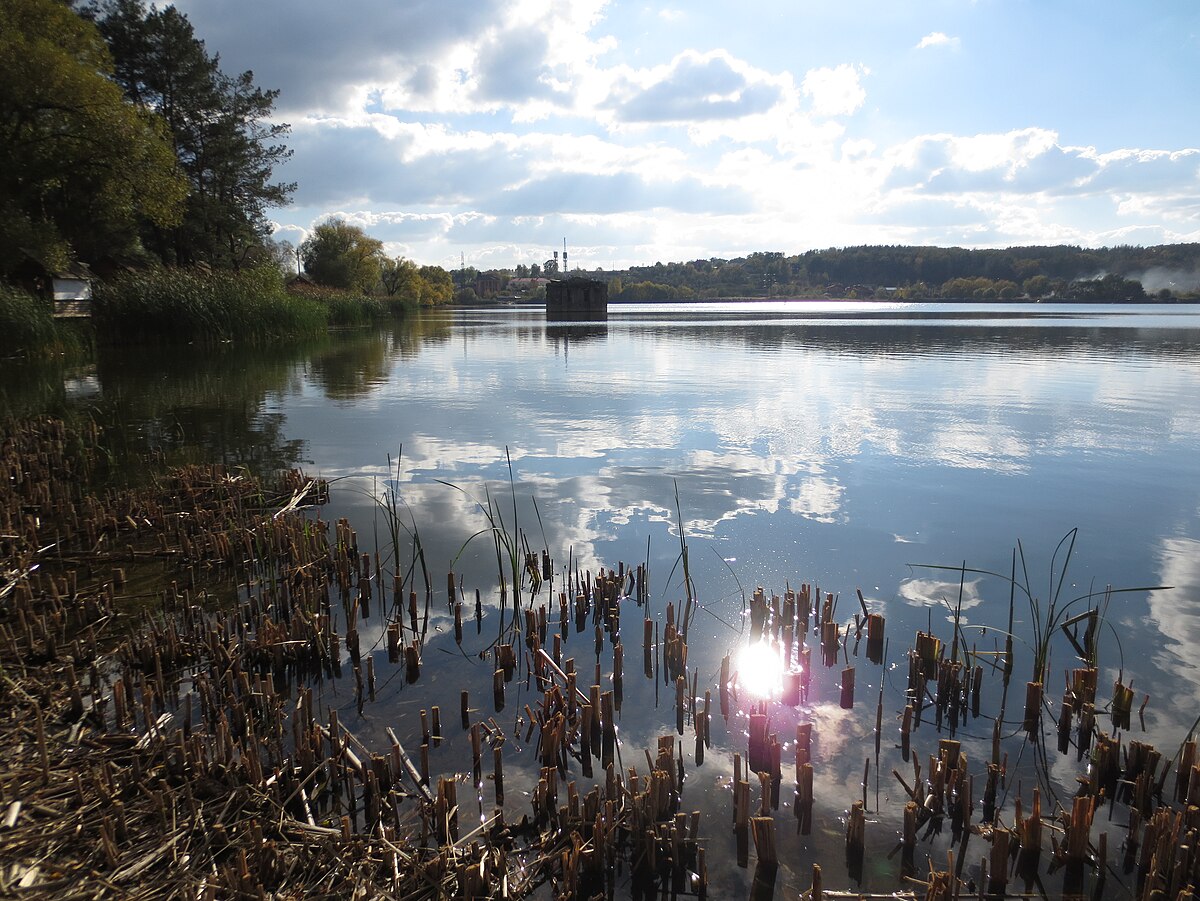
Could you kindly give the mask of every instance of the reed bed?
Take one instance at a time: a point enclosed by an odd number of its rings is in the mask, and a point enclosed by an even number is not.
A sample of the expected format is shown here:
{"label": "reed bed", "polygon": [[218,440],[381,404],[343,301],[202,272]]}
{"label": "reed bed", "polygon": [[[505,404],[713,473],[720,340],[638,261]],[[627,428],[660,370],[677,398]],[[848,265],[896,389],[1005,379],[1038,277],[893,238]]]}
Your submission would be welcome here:
{"label": "reed bed", "polygon": [[0,282],[0,331],[5,337],[5,349],[0,352],[0,358],[18,357],[40,359],[61,355],[78,356],[89,346],[90,341],[87,334],[75,322],[57,321],[53,318],[51,304],[17,287]]}
{"label": "reed bed", "polygon": [[[448,572],[442,595],[414,562],[401,566],[402,529],[391,562],[361,550],[353,524],[319,516],[330,486],[292,470],[265,482],[205,465],[173,469],[139,490],[99,488],[104,438],[95,427],[42,420],[6,423],[0,450],[0,661],[0,894],[29,898],[226,897],[554,898],[719,896],[710,878],[731,864],[754,869],[750,897],[884,897],[825,888],[835,861],[823,860],[800,878],[793,850],[841,810],[848,878],[858,883],[883,839],[867,788],[871,773],[889,772],[904,815],[893,853],[894,898],[1105,897],[1109,888],[1145,899],[1194,897],[1200,875],[1200,763],[1191,733],[1172,757],[1127,736],[1134,700],[1119,678],[1108,703],[1099,693],[1095,635],[1104,602],[1052,622],[1080,654],[1053,720],[1046,692],[1027,689],[1023,707],[1007,711],[1010,657],[976,650],[955,615],[948,635],[917,631],[894,672],[907,683],[894,734],[883,700],[855,691],[889,666],[887,620],[860,592],[849,616],[829,590],[801,581],[780,595],[758,587],[748,601],[746,639],[780,657],[787,673],[777,694],[753,698],[737,661],[726,655],[716,684],[705,684],[686,638],[702,592],[651,611],[648,563],[585,572],[532,549],[514,521],[502,521],[497,502],[480,506],[499,549],[502,628],[480,653],[493,697],[472,699],[464,688],[457,719],[436,705],[409,712],[379,743],[350,729],[321,693],[333,681],[350,688],[358,714],[375,701],[380,677],[421,682],[436,605],[462,646],[472,606],[460,576]],[[863,746],[862,797],[822,797],[810,693],[874,714],[874,742]],[[1056,740],[1043,751],[1088,760],[1071,799],[1014,785],[1007,747],[1010,731]],[[715,826],[689,795],[689,772],[704,766],[722,722],[731,758],[729,820]],[[628,747],[616,726],[630,679],[665,690],[662,729],[650,748]],[[380,617],[387,658],[364,646],[360,625]],[[623,636],[641,636],[644,665],[626,670]],[[967,723],[990,724],[991,747],[963,735]],[[469,764],[447,766],[449,745]],[[474,611],[478,635],[483,603],[476,589]]]}
{"label": "reed bed", "polygon": [[296,293],[286,291],[281,274],[270,266],[236,272],[169,269],[148,270],[132,273],[95,287],[94,320],[98,335],[105,343],[132,344],[146,341],[213,344],[228,341],[258,343],[317,334],[332,326],[363,325],[383,321],[400,310],[376,298],[323,291]]}
{"label": "reed bed", "polygon": [[[172,470],[149,489],[88,493],[100,436],[94,428],[74,435],[59,421],[7,424],[0,524],[6,552],[0,630],[4,662],[0,789],[0,891],[28,897],[488,897],[523,897],[550,881],[569,897],[611,883],[613,863],[635,837],[641,868],[657,879],[665,858],[679,885],[695,883],[698,818],[677,814],[680,770],[669,739],[644,774],[616,767],[610,692],[595,709],[604,780],[584,793],[559,776],[588,706],[562,697],[570,677],[543,655],[533,658],[546,695],[539,718],[542,769],[531,816],[506,825],[502,806],[474,830],[459,824],[458,773],[431,778],[423,744],[420,771],[394,732],[390,748],[368,749],[338,719],[336,708],[321,718],[310,682],[352,670],[360,705],[374,689],[373,658],[363,659],[356,626],[363,606],[384,600],[370,556],[359,553],[353,529],[342,520],[334,531],[302,509],[321,502],[328,486],[292,471],[271,487],[206,466]],[[161,569],[164,584],[153,605],[132,614],[122,597],[139,568]],[[209,597],[206,586],[240,585],[233,598]],[[487,743],[500,747],[505,735],[492,721]],[[430,738],[442,733],[436,710]],[[340,607],[347,627],[336,629]]]}

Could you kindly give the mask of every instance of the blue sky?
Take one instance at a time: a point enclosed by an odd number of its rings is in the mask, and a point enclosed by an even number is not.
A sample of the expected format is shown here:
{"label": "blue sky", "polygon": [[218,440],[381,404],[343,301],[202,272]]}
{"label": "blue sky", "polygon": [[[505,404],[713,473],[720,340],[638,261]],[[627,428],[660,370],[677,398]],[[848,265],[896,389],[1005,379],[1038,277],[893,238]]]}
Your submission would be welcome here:
{"label": "blue sky", "polygon": [[252,69],[260,86],[279,89],[278,117],[292,125],[293,158],[278,174],[300,184],[291,207],[270,211],[279,237],[298,242],[321,218],[340,215],[384,241],[389,253],[451,268],[464,257],[481,269],[544,261],[567,240],[573,266],[587,269],[862,244],[990,246],[1060,243],[1094,246],[1200,241],[1200,4],[1193,0],[1127,2],[1055,0],[819,0],[661,3],[572,0],[176,0],[227,71]]}

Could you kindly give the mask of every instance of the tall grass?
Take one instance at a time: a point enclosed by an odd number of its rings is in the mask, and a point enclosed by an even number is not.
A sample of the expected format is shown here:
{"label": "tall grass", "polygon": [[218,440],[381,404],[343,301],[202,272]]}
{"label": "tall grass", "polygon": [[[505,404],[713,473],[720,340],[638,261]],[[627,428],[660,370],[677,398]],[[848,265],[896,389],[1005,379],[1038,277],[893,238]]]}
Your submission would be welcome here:
{"label": "tall grass", "polygon": [[[1044,688],[1051,673],[1050,664],[1053,640],[1060,635],[1069,643],[1077,661],[1088,667],[1099,666],[1099,628],[1108,628],[1116,648],[1119,672],[1124,672],[1124,655],[1118,631],[1107,619],[1108,606],[1114,594],[1143,593],[1170,588],[1162,585],[1115,588],[1108,586],[1069,597],[1063,591],[1069,587],[1068,574],[1079,529],[1074,527],[1057,543],[1051,556],[1045,599],[1039,596],[1030,578],[1023,547],[1019,539],[1013,553],[1011,575],[983,569],[935,564],[911,564],[919,568],[957,572],[960,579],[959,603],[951,610],[955,641],[951,662],[957,658],[959,637],[967,638],[962,630],[962,594],[967,574],[992,577],[1008,585],[1010,597],[1004,671],[1004,696],[999,717],[1003,721],[1012,667],[1013,615],[1013,607],[1017,596],[1023,596],[1028,605],[1031,634],[1025,643],[1033,660],[1030,683]],[[1037,717],[1037,737],[1033,744],[1038,767],[1038,777],[1048,797],[1056,798],[1057,794],[1049,776],[1050,767],[1046,752],[1044,711],[1053,716],[1048,693],[1041,693],[1041,708]],[[1081,645],[1077,629],[1082,624],[1088,624]],[[969,671],[971,663],[969,651],[963,659]]]}
{"label": "tall grass", "polygon": [[0,282],[0,335],[4,335],[4,343],[0,348],[0,358],[23,357],[29,359],[45,359],[51,357],[79,358],[85,355],[92,345],[91,333],[84,320],[54,320],[51,302],[33,295],[22,289]]}
{"label": "tall grass", "polygon": [[337,293],[331,293],[325,301],[328,313],[328,325],[336,327],[348,327],[369,325],[381,321],[391,315],[389,308],[382,299],[364,295],[356,295]]}
{"label": "tall grass", "polygon": [[3,356],[11,356],[16,352],[27,353],[47,350],[55,344],[56,334],[50,304],[20,289],[0,283],[0,328],[5,338],[5,348]]}
{"label": "tall grass", "polygon": [[162,269],[137,272],[97,286],[92,314],[99,339],[112,343],[133,343],[149,340],[176,342],[216,343],[235,340],[260,341],[317,333],[325,327],[328,313],[314,300],[289,296],[284,289],[282,278],[276,270],[265,268],[247,271],[207,273],[195,270]]}
{"label": "tall grass", "polygon": [[197,270],[163,269],[133,273],[96,287],[93,317],[99,338],[107,343],[134,343],[149,340],[164,342],[213,344],[229,341],[261,344],[276,340],[318,334],[330,326],[357,326],[380,322],[396,313],[389,304],[372,297],[320,290],[301,294],[286,291],[281,273],[269,266],[250,270],[208,273]]}

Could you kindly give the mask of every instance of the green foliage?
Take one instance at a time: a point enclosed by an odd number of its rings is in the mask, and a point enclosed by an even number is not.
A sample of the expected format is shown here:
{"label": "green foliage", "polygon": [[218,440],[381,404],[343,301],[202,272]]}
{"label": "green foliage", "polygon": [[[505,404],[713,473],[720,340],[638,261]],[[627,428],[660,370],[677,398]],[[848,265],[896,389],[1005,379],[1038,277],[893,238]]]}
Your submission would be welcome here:
{"label": "green foliage", "polygon": [[0,6],[0,274],[14,270],[28,252],[49,268],[60,268],[72,257],[94,258],[105,252],[123,252],[136,245],[136,227],[141,220],[167,226],[179,221],[187,189],[160,120],[147,110],[124,101],[120,88],[111,80],[112,62],[96,27],[58,0],[5,0]]}
{"label": "green foliage", "polygon": [[944,300],[967,300],[982,301],[1013,300],[1020,296],[1020,290],[1014,282],[1007,280],[997,280],[982,277],[956,278],[946,281],[942,286],[940,294]]}
{"label": "green foliage", "polygon": [[419,268],[418,273],[423,283],[423,288],[419,303],[425,306],[433,306],[451,303],[454,293],[454,286],[452,278],[446,270],[439,266],[427,265]]}
{"label": "green foliage", "polygon": [[183,220],[168,227],[152,221],[145,230],[145,242],[165,262],[184,265],[201,261],[222,268],[247,266],[270,233],[265,210],[287,204],[296,185],[271,181],[274,169],[292,154],[279,140],[291,130],[287,124],[270,122],[278,92],[256,88],[251,71],[230,76],[221,71],[216,57],[210,57],[186,16],[172,6],[147,8],[143,0],[103,0],[88,12],[96,18],[115,60],[115,80],[135,107],[156,111],[166,123],[173,147],[190,186]]}
{"label": "green foliage", "polygon": [[340,327],[362,326],[382,321],[392,313],[388,303],[378,297],[331,291],[326,305],[329,325]]}
{"label": "green foliage", "polygon": [[1079,302],[1142,302],[1147,299],[1141,283],[1135,280],[1124,278],[1114,273],[1110,273],[1100,278],[1076,281],[1067,286],[1064,292],[1064,299]]}
{"label": "green foliage", "polygon": [[619,285],[615,292],[610,285],[609,300],[617,302],[651,302],[693,299],[695,295],[694,290],[687,286],[679,287],[647,281],[642,281],[629,284]]}
{"label": "green foliage", "polygon": [[393,258],[382,258],[381,263],[381,274],[380,279],[383,290],[387,296],[405,298],[419,304],[422,287],[418,267],[414,262],[403,257],[398,256]]}
{"label": "green foliage", "polygon": [[433,306],[451,302],[456,296],[455,283],[450,273],[438,266],[418,266],[412,261],[402,257],[387,258],[380,256],[380,285],[387,296],[408,305],[417,306]]}
{"label": "green foliage", "polygon": [[288,294],[284,289],[281,274],[273,266],[235,272],[204,273],[198,270],[161,269],[136,273],[97,287],[94,302],[94,319],[99,338],[112,343],[134,343],[147,340],[206,343],[233,341],[260,343],[287,337],[315,334],[323,330],[329,318],[328,308],[315,299]]}
{"label": "green foliage", "polygon": [[335,217],[317,225],[310,236],[301,244],[300,251],[306,274],[320,285],[368,293],[374,290],[380,281],[383,256],[383,242],[368,236],[360,227],[349,224],[343,219]]}
{"label": "green foliage", "polygon": [[10,348],[18,348],[26,354],[47,350],[55,343],[56,333],[50,304],[20,289],[0,283],[0,327]]}

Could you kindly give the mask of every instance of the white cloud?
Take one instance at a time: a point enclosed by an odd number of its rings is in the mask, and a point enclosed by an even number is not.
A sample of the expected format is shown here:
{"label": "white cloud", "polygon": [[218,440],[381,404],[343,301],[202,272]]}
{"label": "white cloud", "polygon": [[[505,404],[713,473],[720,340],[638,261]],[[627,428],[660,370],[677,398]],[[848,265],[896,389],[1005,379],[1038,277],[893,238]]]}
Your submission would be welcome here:
{"label": "white cloud", "polygon": [[948,618],[952,618],[955,607],[959,606],[960,588],[961,586],[961,610],[968,610],[978,606],[984,601],[979,591],[980,579],[955,580],[942,580],[931,578],[915,578],[904,581],[899,588],[899,593],[908,605],[919,607],[933,606],[943,608]]}
{"label": "white cloud", "polygon": [[942,32],[935,31],[924,36],[917,44],[915,49],[924,49],[932,47],[950,47],[956,49],[960,46],[960,39],[957,37],[951,37]]}
{"label": "white cloud", "polygon": [[789,501],[789,509],[793,513],[818,522],[829,523],[838,521],[842,497],[846,488],[834,479],[818,477],[802,479],[795,496]]}
{"label": "white cloud", "polygon": [[613,82],[607,104],[619,121],[630,123],[669,122],[694,122],[715,119],[735,119],[768,111],[782,98],[783,88],[776,79],[721,50],[704,54],[688,51],[675,57],[669,65],[650,69],[622,71]]}
{"label": "white cloud", "polygon": [[809,70],[805,75],[802,84],[803,93],[811,99],[814,112],[822,116],[848,116],[860,108],[865,100],[866,94],[859,79],[869,74],[869,69],[858,65],[842,64],[835,67],[823,67]]}
{"label": "white cloud", "polygon": [[[231,0],[177,0],[229,72],[253,68],[257,84],[280,89],[280,116],[293,124],[293,159],[277,174],[300,185],[292,209],[269,211],[284,235],[300,235],[315,220],[339,210],[373,223],[383,241],[425,262],[476,255],[501,265],[504,251],[536,259],[567,232],[576,258],[611,265],[739,254],[768,247],[794,252],[817,246],[871,243],[999,245],[1066,242],[1086,245],[1200,240],[1200,150],[1153,131],[1115,133],[1096,120],[1067,123],[1060,105],[1006,111],[1003,127],[988,126],[992,110],[1006,107],[977,91],[964,114],[950,92],[933,107],[915,77],[930,77],[928,64],[888,62],[894,39],[872,44],[870,30],[824,33],[820,67],[793,70],[795,35],[754,33],[726,20],[708,44],[695,41],[712,12],[706,5],[627,8],[604,0],[449,0],[444,4],[351,0],[331,6],[310,0],[261,0],[244,8]],[[951,33],[931,30],[915,49],[957,48],[978,33],[979,19],[968,10]],[[867,106],[867,62],[887,75]],[[955,59],[965,81],[977,76],[969,54]],[[1080,78],[1080,98],[1112,87]]]}

